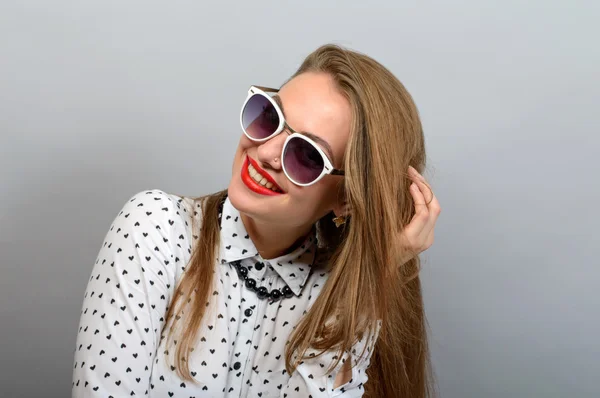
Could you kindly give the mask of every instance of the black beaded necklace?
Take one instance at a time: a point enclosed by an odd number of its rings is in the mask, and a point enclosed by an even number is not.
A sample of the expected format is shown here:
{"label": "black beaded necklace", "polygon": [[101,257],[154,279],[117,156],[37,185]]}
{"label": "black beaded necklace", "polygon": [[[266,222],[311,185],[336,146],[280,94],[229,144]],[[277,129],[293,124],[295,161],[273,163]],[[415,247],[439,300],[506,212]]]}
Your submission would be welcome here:
{"label": "black beaded necklace", "polygon": [[[248,276],[248,268],[241,265],[241,261],[234,261],[230,263],[235,267],[235,268],[239,277],[244,283],[247,288],[252,291],[256,292],[259,299],[269,299],[273,302],[285,298],[291,298],[294,294],[288,285],[285,285],[282,290],[277,289],[273,289],[270,291],[264,286],[258,287],[257,289],[256,280]],[[261,262],[256,264],[262,264]]]}
{"label": "black beaded necklace", "polygon": [[[264,286],[258,287],[255,279],[248,276],[248,268],[242,265],[240,260],[231,262],[231,263],[235,268],[238,275],[248,289],[256,293],[258,298],[262,300],[264,299],[268,299],[272,302],[274,302],[284,298],[289,298],[294,296],[294,293],[288,285],[285,285],[281,290],[277,289],[273,289],[270,291]],[[218,213],[219,225],[221,222],[223,207],[225,201],[228,195],[226,195],[220,203]],[[259,268],[265,265],[262,263],[257,261],[256,265],[258,270]]]}

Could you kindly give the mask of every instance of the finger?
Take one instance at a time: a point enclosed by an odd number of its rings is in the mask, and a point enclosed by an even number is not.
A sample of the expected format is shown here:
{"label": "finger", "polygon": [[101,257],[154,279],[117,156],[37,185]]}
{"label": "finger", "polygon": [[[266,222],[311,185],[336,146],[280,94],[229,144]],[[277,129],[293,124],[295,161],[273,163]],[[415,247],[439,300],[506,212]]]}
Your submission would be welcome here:
{"label": "finger", "polygon": [[432,199],[433,191],[431,187],[427,182],[425,178],[413,167],[409,165],[409,174],[412,180],[417,183],[420,189],[424,194],[425,202],[429,205]]}
{"label": "finger", "polygon": [[[409,166],[409,171],[414,182],[411,186],[410,190],[415,203],[415,214],[409,224],[405,229],[406,238],[410,243],[411,248],[420,252],[432,246],[433,240],[435,223],[441,211],[438,201],[430,187],[425,181],[423,177],[413,168]],[[420,189],[414,190],[415,185]],[[425,195],[431,196],[426,200]]]}
{"label": "finger", "polygon": [[428,249],[433,244],[435,227],[438,217],[441,211],[437,198],[433,196],[431,203],[428,207],[429,213],[428,218],[419,236],[419,249],[421,252]]}
{"label": "finger", "polygon": [[419,188],[421,192],[421,195],[425,198],[430,195],[429,199],[424,199],[426,203],[428,210],[428,217],[427,222],[423,230],[425,234],[429,235],[430,232],[434,227],[441,210],[439,203],[435,195],[428,185],[426,185],[425,192],[423,192],[423,184]]}
{"label": "finger", "polygon": [[431,187],[420,173],[413,167],[409,165],[409,172],[414,182],[418,185],[421,192],[429,209],[430,213],[434,216],[431,223],[435,225],[435,221],[441,210],[439,203]]}
{"label": "finger", "polygon": [[431,204],[434,194],[433,196],[433,191],[430,185],[425,181],[423,177],[419,175],[419,176],[415,178],[415,182],[418,186],[423,195],[425,202],[427,205]]}
{"label": "finger", "polygon": [[420,180],[425,181],[425,179],[414,167],[410,166],[409,167],[409,175],[412,177],[418,179],[422,179]]}
{"label": "finger", "polygon": [[[426,250],[432,244],[435,225],[438,217],[441,211],[438,200],[434,195],[432,198],[431,203],[428,207],[424,202],[424,197],[422,192],[414,192],[415,208],[415,215],[407,228],[407,236],[414,248],[420,251]],[[416,209],[421,209],[423,208],[427,208],[427,214],[423,211],[420,212]]]}
{"label": "finger", "polygon": [[429,205],[428,206],[430,213],[434,221],[435,223],[435,221],[441,212],[441,207],[437,198],[434,194]]}
{"label": "finger", "polygon": [[413,241],[420,238],[425,227],[427,226],[429,217],[429,211],[422,193],[416,184],[417,183],[411,183],[410,190],[415,206],[415,212],[408,226],[406,227],[405,232],[412,242]]}

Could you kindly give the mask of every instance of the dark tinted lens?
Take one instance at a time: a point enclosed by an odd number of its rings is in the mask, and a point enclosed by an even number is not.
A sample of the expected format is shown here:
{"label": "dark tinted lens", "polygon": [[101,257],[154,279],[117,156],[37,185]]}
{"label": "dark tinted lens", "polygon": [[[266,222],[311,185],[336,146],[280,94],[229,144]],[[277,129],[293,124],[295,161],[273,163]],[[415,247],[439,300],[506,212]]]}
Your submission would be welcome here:
{"label": "dark tinted lens", "polygon": [[279,118],[276,110],[268,99],[261,95],[255,94],[247,102],[242,113],[242,124],[247,133],[253,138],[262,139],[267,137],[274,133],[279,125]]}
{"label": "dark tinted lens", "polygon": [[285,169],[292,179],[300,183],[305,184],[312,182],[320,175],[324,168],[324,163],[322,157],[314,146],[305,140],[294,136],[287,144],[283,157]]}

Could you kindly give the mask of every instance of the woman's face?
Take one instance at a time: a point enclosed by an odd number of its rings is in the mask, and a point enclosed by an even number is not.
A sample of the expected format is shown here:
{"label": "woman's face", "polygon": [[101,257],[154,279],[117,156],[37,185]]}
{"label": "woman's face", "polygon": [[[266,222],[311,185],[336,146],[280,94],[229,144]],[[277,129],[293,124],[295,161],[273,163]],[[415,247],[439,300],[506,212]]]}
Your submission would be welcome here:
{"label": "woman's face", "polygon": [[[285,175],[281,166],[282,148],[288,135],[285,130],[267,141],[259,143],[250,140],[242,133],[235,156],[232,171],[232,178],[228,189],[229,197],[234,207],[257,222],[285,225],[300,227],[313,224],[331,210],[341,211],[342,197],[340,187],[344,177],[327,175],[313,185],[304,187],[295,185]],[[328,74],[310,72],[298,75],[283,86],[278,93],[286,121],[291,128],[298,132],[310,132],[328,144],[319,146],[326,153],[335,168],[342,169],[344,152],[350,132],[351,118],[351,110],[349,102],[337,89],[332,78]],[[266,195],[255,192],[241,179],[242,169],[246,156],[254,160],[261,169],[260,173],[270,175],[283,192],[273,195]]]}

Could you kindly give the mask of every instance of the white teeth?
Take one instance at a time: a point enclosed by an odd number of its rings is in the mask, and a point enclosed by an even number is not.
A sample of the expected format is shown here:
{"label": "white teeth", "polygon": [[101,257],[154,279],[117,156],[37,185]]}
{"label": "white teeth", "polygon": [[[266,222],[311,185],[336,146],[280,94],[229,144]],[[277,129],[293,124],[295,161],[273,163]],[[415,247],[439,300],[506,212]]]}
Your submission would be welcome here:
{"label": "white teeth", "polygon": [[276,192],[282,192],[277,188],[257,171],[250,163],[248,166],[248,171],[253,180],[265,187],[270,189]]}

